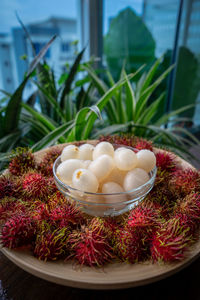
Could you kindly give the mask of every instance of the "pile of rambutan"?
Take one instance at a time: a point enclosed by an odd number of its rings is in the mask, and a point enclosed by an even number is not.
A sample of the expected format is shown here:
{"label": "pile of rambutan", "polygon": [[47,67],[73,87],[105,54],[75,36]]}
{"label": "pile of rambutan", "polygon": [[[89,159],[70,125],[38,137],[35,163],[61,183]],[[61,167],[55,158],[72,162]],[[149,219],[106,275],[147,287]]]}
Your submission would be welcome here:
{"label": "pile of rambutan", "polygon": [[135,263],[149,261],[153,263],[162,261],[168,263],[184,259],[189,251],[191,245],[197,241],[200,224],[200,173],[195,169],[183,167],[179,158],[170,152],[153,148],[153,143],[144,139],[129,135],[115,136],[102,136],[99,140],[133,147],[137,149],[148,149],[155,152],[157,160],[157,175],[153,189],[138,206],[134,207],[129,213],[116,217],[92,217],[85,214],[73,203],[59,192],[55,184],[52,171],[53,163],[61,153],[63,145],[53,147],[46,151],[45,155],[40,159],[28,149],[18,148],[4,175],[0,175],[0,245],[12,249],[20,248],[22,252],[27,247],[35,257],[43,261],[60,259],[67,260],[74,260],[78,265],[97,266],[102,267],[103,265],[114,261],[119,262]]}

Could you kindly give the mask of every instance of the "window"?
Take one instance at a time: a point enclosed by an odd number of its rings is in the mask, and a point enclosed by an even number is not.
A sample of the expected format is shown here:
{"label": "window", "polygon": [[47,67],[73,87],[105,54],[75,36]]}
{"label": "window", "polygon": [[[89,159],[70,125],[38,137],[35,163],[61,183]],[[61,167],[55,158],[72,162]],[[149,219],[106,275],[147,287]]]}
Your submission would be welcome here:
{"label": "window", "polygon": [[[45,43],[41,43],[36,42],[35,41],[34,46],[35,49],[37,55],[45,45]],[[46,53],[45,56],[45,58],[50,58],[50,48],[49,48]]]}
{"label": "window", "polygon": [[[49,65],[53,67],[57,78],[59,78],[61,69],[60,67],[63,63],[63,54],[71,51],[70,42],[78,39],[77,28],[77,1],[62,0],[54,1],[50,1],[46,0],[40,1],[31,0],[21,1],[14,0],[10,2],[6,0],[2,0],[0,3],[0,17],[1,21],[0,28],[0,88],[10,92],[14,91],[23,79],[31,60],[33,59],[33,53],[29,42],[23,29],[20,25],[15,14],[16,11],[25,25],[30,35],[37,55],[42,48],[51,38],[53,35],[57,35],[57,38],[48,50],[45,56]],[[27,85],[25,90],[24,97],[26,98],[34,91]],[[7,69],[6,74],[11,80],[13,84],[9,84],[3,77],[3,74],[5,74],[5,68]],[[65,62],[72,63],[74,58],[70,52],[70,57],[65,56]],[[3,64],[6,61],[8,65]]]}
{"label": "window", "polygon": [[61,46],[61,51],[64,52],[69,52],[71,47],[70,46],[70,42],[64,42],[66,43],[62,43]]}

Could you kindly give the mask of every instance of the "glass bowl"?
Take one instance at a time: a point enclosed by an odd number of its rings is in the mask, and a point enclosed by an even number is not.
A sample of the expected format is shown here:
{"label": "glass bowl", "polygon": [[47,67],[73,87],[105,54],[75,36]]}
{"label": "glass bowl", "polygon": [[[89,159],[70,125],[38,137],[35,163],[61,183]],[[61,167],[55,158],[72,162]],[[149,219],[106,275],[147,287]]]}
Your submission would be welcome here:
{"label": "glass bowl", "polygon": [[[115,193],[110,194],[100,193],[94,193],[81,191],[74,188],[64,183],[58,178],[57,173],[57,168],[61,162],[61,156],[59,156],[54,163],[53,167],[53,171],[55,182],[57,186],[60,191],[67,199],[71,203],[75,202],[81,210],[90,215],[95,216],[99,216],[103,217],[110,216],[115,216],[120,215],[132,209],[140,203],[149,192],[150,192],[154,185],[157,169],[156,167],[148,173],[150,179],[144,184],[134,189],[127,192]],[[121,145],[113,145],[115,149],[122,147],[128,148],[134,151],[134,152],[138,152],[138,150],[127,146]]]}

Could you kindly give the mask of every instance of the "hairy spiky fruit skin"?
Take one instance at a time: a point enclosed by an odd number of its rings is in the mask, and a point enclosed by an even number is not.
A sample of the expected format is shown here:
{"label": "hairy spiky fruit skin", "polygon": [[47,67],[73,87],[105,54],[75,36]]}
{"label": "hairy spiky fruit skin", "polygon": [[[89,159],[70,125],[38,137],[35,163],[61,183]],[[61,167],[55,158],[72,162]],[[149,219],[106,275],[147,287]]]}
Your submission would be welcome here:
{"label": "hairy spiky fruit skin", "polygon": [[95,266],[102,266],[107,263],[113,258],[112,254],[112,249],[109,245],[104,233],[101,227],[97,226],[96,222],[92,222],[88,227],[84,226],[81,227],[81,231],[73,231],[69,237],[68,244],[72,246],[70,247],[74,257],[79,263],[80,265]]}
{"label": "hairy spiky fruit skin", "polygon": [[174,155],[171,153],[164,151],[160,151],[156,153],[156,163],[157,167],[159,167],[162,171],[166,171],[173,172],[177,170],[178,168],[178,164],[176,162],[175,155]]}
{"label": "hairy spiky fruit skin", "polygon": [[188,233],[189,229],[182,225],[182,219],[180,222],[180,218],[175,217],[177,218],[175,219],[171,219],[164,224],[161,228],[161,229],[156,232],[153,237],[151,247],[151,254],[153,261],[159,261],[172,262],[177,260],[181,260],[184,258],[184,254],[188,246],[192,241],[191,238],[192,238]]}
{"label": "hairy spiky fruit skin", "polygon": [[179,226],[184,231],[187,236],[195,235],[196,231],[198,228],[198,224],[195,219],[188,215],[180,212],[177,212],[170,220],[172,228],[173,227]]}
{"label": "hairy spiky fruit skin", "polygon": [[16,200],[15,198],[5,197],[1,199],[0,204],[0,224],[4,223],[8,217],[12,214],[12,211],[15,205]]}
{"label": "hairy spiky fruit skin", "polygon": [[40,226],[43,221],[48,221],[49,219],[49,210],[47,204],[38,199],[39,200],[35,200],[33,204],[30,207],[30,212],[29,212],[32,219],[37,224],[35,225]]}
{"label": "hairy spiky fruit skin", "polygon": [[181,200],[177,203],[176,210],[176,211],[186,215],[197,222],[198,223],[200,223],[200,194],[198,193],[190,193],[190,194],[186,196],[183,200]]}
{"label": "hairy spiky fruit skin", "polygon": [[11,161],[9,165],[9,170],[11,174],[18,176],[20,176],[26,172],[30,169],[34,169],[36,168],[36,164],[35,159],[32,153],[31,154],[31,150],[23,148],[18,148],[16,151],[16,155]]}
{"label": "hairy spiky fruit skin", "polygon": [[51,210],[49,214],[50,223],[55,226],[58,226],[56,227],[61,228],[69,226],[73,227],[79,225],[84,224],[85,222],[85,218],[84,218],[82,213],[73,205],[69,204],[62,204],[64,205],[60,205]]}
{"label": "hairy spiky fruit skin", "polygon": [[34,252],[34,256],[40,259],[45,261],[50,260],[56,260],[65,254],[66,252],[65,244],[69,234],[68,228],[57,229],[52,232],[51,231],[47,226],[41,226],[43,227],[40,233],[37,235],[35,245]]}
{"label": "hairy spiky fruit skin", "polygon": [[150,208],[138,206],[134,209],[131,212],[128,219],[128,226],[133,229],[140,228],[152,228],[158,225],[159,223],[159,216],[157,212]]}
{"label": "hairy spiky fruit skin", "polygon": [[120,135],[116,135],[110,136],[111,135],[106,136],[102,136],[100,137],[100,141],[106,141],[111,143],[123,145],[132,147],[138,149],[138,150],[147,149],[151,151],[153,151],[152,142],[150,141],[144,140],[146,139],[136,137],[132,135],[125,135],[126,134],[119,136]]}
{"label": "hairy spiky fruit skin", "polygon": [[39,171],[45,176],[53,176],[53,164],[56,159],[61,155],[61,149],[56,148],[52,148],[54,149],[49,150],[45,155],[38,167]]}
{"label": "hairy spiky fruit skin", "polygon": [[10,179],[10,177],[3,175],[1,176],[0,177],[0,199],[4,198],[5,197],[12,197],[14,195],[15,185],[13,181],[13,180]]}
{"label": "hairy spiky fruit skin", "polygon": [[47,184],[47,180],[39,173],[30,172],[25,175],[22,182],[22,185],[25,195],[31,197],[35,197],[41,199],[47,197],[49,193],[49,188]]}
{"label": "hairy spiky fruit skin", "polygon": [[131,230],[128,228],[121,228],[116,231],[115,236],[115,240],[114,251],[117,255],[122,261],[127,261],[133,264],[139,262],[139,261],[143,261],[148,258],[149,252],[149,242],[140,230]]}
{"label": "hairy spiky fruit skin", "polygon": [[184,170],[179,170],[173,173],[173,176],[170,181],[171,190],[172,190],[177,193],[181,196],[187,195],[191,193],[192,192],[199,192],[200,190],[200,173],[195,170],[190,169],[186,169]]}
{"label": "hairy spiky fruit skin", "polygon": [[137,207],[132,210],[128,218],[127,223],[125,223],[125,227],[121,229],[116,231],[115,246],[114,248],[120,258],[124,261],[128,261],[131,263],[135,263],[139,261],[145,260],[149,255],[150,241],[151,241],[153,232],[155,232],[160,220],[158,213],[150,208],[142,207]]}
{"label": "hairy spiky fruit skin", "polygon": [[1,241],[4,247],[11,248],[15,248],[29,244],[32,240],[34,236],[35,228],[33,223],[30,217],[26,215],[22,214],[18,214],[13,216],[9,219],[7,221],[3,226],[1,234]]}
{"label": "hairy spiky fruit skin", "polygon": [[148,141],[142,138],[136,138],[134,148],[138,149],[139,150],[147,149],[148,150],[153,151],[153,149],[152,142],[150,141]]}

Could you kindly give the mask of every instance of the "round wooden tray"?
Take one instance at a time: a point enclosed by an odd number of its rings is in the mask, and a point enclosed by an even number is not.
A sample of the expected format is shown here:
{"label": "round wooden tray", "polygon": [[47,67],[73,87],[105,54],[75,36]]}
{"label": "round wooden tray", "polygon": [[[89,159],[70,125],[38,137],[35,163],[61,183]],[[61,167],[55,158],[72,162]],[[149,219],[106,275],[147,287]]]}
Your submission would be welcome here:
{"label": "round wooden tray", "polygon": [[[149,262],[134,264],[133,265],[125,263],[116,263],[110,264],[102,268],[97,268],[83,267],[81,268],[69,261],[65,263],[65,261],[47,262],[40,261],[34,257],[32,255],[29,251],[19,250],[10,250],[6,248],[2,248],[1,250],[4,255],[14,263],[26,271],[34,275],[49,281],[59,284],[78,288],[93,289],[119,289],[133,287],[148,284],[165,278],[177,272],[191,264],[200,254],[200,241],[193,246],[187,254],[187,257],[182,261],[177,263],[165,264],[160,265]],[[35,155],[39,161],[46,151],[44,149]],[[193,168],[192,166],[183,160],[179,160],[183,166]],[[55,147],[64,147],[62,145]]]}

